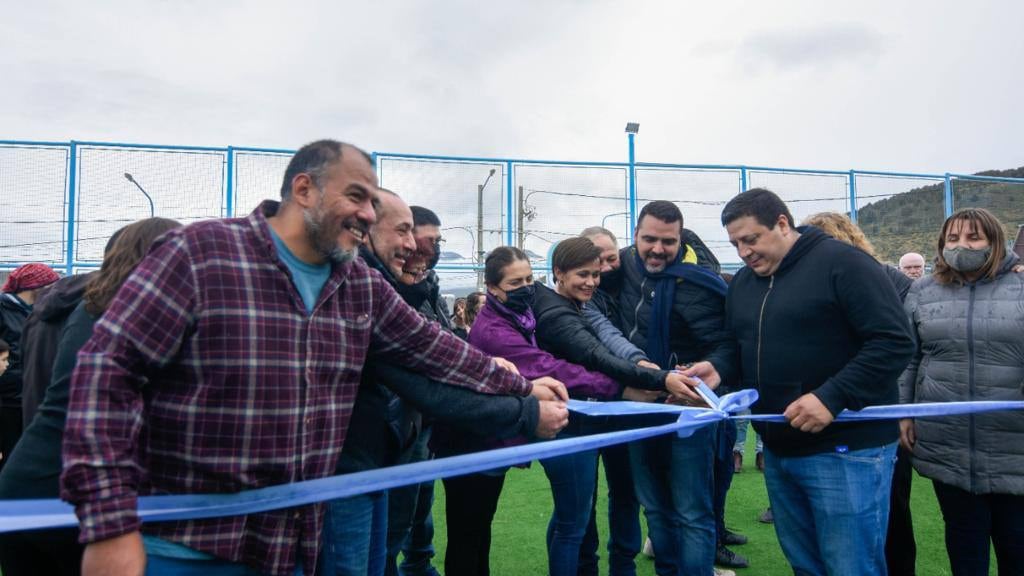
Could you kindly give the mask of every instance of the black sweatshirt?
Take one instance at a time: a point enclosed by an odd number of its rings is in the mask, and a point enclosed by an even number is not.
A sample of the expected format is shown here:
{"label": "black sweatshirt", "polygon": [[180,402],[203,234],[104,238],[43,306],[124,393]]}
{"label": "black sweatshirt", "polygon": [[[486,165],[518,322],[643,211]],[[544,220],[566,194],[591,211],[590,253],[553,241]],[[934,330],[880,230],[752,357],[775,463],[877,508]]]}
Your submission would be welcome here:
{"label": "black sweatshirt", "polygon": [[[858,410],[867,406],[899,403],[896,381],[912,357],[913,346],[905,314],[893,283],[879,263],[863,251],[834,239],[814,227],[800,227],[801,234],[772,277],[759,277],[748,268],[740,269],[730,285],[727,300],[727,321],[739,343],[743,387],[758,389],[761,399],[753,406],[754,413],[782,413],[789,404],[805,393],[813,392],[835,416],[844,409]],[[786,424],[768,424],[760,428],[766,447],[779,455],[800,455],[874,447],[897,440],[898,424],[891,420],[849,424],[832,424],[818,434],[804,433]]]}

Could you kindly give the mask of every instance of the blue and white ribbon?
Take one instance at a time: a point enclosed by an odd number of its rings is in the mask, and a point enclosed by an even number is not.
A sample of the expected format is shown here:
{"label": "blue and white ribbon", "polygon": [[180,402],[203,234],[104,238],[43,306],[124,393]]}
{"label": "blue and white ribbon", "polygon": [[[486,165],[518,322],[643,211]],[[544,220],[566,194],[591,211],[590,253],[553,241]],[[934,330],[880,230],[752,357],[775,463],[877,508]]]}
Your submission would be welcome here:
{"label": "blue and white ribbon", "polygon": [[[673,432],[686,437],[700,427],[729,418],[738,418],[771,422],[786,422],[782,415],[735,415],[751,406],[757,399],[756,391],[745,390],[721,397],[715,409],[635,402],[583,402],[571,400],[568,407],[579,414],[595,416],[615,416],[657,414],[676,414],[678,420],[668,424],[548,441],[385,468],[228,494],[143,496],[138,499],[138,513],[143,522],[150,522],[244,515],[305,505],[450,477],[485,471],[657,436]],[[1024,401],[1001,401],[997,402],[964,402],[877,406],[855,412],[845,411],[836,417],[835,422],[943,416],[1005,410],[1024,410]],[[22,530],[77,526],[77,520],[70,505],[55,499],[0,501],[0,533]]]}

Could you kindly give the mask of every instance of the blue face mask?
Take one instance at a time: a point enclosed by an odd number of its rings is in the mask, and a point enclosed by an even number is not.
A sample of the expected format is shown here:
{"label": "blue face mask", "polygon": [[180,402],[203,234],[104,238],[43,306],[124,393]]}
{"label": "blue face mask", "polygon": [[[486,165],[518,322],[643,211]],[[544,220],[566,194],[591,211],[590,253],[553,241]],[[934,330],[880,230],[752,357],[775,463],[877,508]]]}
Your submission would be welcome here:
{"label": "blue face mask", "polygon": [[531,306],[535,292],[535,286],[532,284],[528,284],[510,291],[506,291],[506,301],[502,304],[514,312],[521,314],[525,313]]}

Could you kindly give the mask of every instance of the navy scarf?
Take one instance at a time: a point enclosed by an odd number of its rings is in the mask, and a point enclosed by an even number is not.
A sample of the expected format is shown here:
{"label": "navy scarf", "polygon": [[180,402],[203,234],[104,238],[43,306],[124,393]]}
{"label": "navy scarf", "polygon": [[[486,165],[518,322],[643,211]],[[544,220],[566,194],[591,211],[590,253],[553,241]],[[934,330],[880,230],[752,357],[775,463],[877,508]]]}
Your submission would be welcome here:
{"label": "navy scarf", "polygon": [[680,248],[680,259],[667,266],[663,271],[655,273],[648,272],[637,250],[633,249],[633,253],[638,265],[648,279],[655,280],[655,286],[647,337],[646,353],[652,362],[666,369],[673,369],[669,365],[671,352],[670,347],[670,321],[676,287],[679,280],[690,282],[707,289],[723,297],[726,295],[727,287],[723,279],[713,272],[696,264],[683,262],[682,257],[686,254],[685,245]]}

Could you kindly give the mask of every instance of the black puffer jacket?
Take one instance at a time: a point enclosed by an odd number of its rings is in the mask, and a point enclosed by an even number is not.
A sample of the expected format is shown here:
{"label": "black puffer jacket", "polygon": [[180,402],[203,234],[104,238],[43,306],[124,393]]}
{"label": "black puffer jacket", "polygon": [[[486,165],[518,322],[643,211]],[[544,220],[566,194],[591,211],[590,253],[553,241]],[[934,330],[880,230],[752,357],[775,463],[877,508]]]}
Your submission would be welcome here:
{"label": "black puffer jacket", "polygon": [[81,301],[87,282],[95,273],[63,277],[48,288],[37,301],[23,327],[21,348],[24,352],[22,356],[23,381],[22,394],[23,426],[28,428],[42,400],[46,389],[50,383],[61,332],[68,318]]}
{"label": "black puffer jacket", "polygon": [[535,333],[539,347],[557,357],[611,377],[624,386],[656,390],[663,389],[667,371],[644,368],[628,360],[617,357],[600,342],[594,329],[576,305],[550,288],[538,283],[532,307],[537,324]]}

